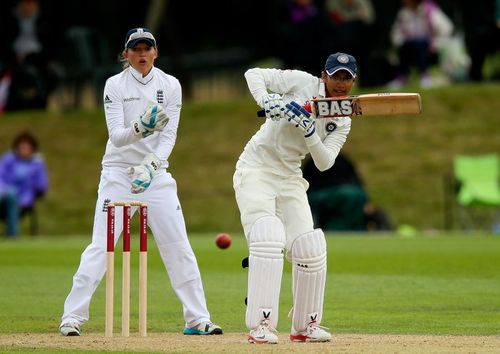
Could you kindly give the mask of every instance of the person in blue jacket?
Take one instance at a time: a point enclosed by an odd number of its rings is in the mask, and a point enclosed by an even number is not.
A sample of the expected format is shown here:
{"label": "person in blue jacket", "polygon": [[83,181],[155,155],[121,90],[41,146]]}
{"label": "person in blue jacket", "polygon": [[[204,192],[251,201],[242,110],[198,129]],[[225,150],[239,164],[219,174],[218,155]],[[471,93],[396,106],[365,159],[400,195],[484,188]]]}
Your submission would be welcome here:
{"label": "person in blue jacket", "polygon": [[24,213],[32,208],[38,198],[44,195],[48,189],[48,178],[46,165],[40,154],[38,154],[38,143],[35,137],[29,132],[22,132],[15,137],[12,145],[12,149],[0,156],[0,218],[6,221],[6,234],[11,237],[17,237],[19,230],[19,219]]}

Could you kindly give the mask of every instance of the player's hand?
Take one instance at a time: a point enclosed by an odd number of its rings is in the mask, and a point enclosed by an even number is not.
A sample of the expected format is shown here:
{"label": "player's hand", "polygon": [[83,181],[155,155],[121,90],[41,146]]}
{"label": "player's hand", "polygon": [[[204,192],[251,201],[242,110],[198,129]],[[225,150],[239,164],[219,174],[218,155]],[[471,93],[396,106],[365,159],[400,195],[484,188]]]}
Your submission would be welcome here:
{"label": "player's hand", "polygon": [[147,129],[151,131],[161,131],[165,127],[169,120],[164,110],[163,106],[159,104],[156,104],[151,106],[141,115],[140,119],[143,126]]}
{"label": "player's hand", "polygon": [[295,127],[300,129],[303,131],[306,138],[312,136],[315,131],[315,120],[308,111],[297,103],[293,101],[286,105],[287,110],[286,112],[287,120],[291,123],[295,125]]}
{"label": "player's hand", "polygon": [[168,123],[169,119],[164,111],[163,105],[155,104],[149,107],[140,117],[132,122],[132,126],[136,135],[142,135],[143,138],[149,136],[155,131],[161,131]]}
{"label": "player's hand", "polygon": [[281,95],[277,94],[269,94],[264,96],[261,103],[261,106],[264,110],[266,118],[274,121],[278,121],[283,118],[285,118],[285,114],[286,108]]}
{"label": "player's hand", "polygon": [[127,169],[127,173],[131,178],[131,192],[135,194],[144,192],[150,185],[153,178],[155,174],[159,169],[161,165],[161,162],[155,154],[151,153],[146,156],[141,163],[141,164]]}

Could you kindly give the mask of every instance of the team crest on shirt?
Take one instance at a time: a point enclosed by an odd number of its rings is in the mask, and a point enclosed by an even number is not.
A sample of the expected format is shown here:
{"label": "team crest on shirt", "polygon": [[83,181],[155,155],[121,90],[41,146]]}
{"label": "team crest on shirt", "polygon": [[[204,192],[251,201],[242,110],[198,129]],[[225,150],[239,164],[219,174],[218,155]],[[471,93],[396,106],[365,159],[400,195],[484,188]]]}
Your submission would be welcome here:
{"label": "team crest on shirt", "polygon": [[333,122],[330,122],[326,124],[325,128],[328,133],[330,133],[336,130],[337,126],[337,124]]}
{"label": "team crest on shirt", "polygon": [[163,90],[157,90],[156,94],[157,102],[157,103],[162,104],[164,101],[164,95]]}

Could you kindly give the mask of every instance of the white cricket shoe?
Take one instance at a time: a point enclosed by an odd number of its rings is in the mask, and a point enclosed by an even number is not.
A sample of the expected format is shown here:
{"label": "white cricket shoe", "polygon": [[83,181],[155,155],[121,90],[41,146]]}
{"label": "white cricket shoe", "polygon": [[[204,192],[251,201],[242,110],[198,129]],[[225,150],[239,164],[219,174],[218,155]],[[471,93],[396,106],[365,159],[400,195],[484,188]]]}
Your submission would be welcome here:
{"label": "white cricket shoe", "polygon": [[61,335],[66,336],[80,336],[81,331],[80,326],[80,324],[76,323],[63,323],[59,328]]}
{"label": "white cricket shoe", "polygon": [[255,328],[251,330],[248,336],[248,340],[250,343],[261,344],[277,344],[278,342],[277,330],[270,326],[269,320],[263,320],[260,325]]}
{"label": "white cricket shoe", "polygon": [[311,321],[308,325],[304,331],[299,332],[294,330],[293,327],[290,336],[290,340],[294,342],[325,342],[330,341],[332,337],[330,333],[326,331],[327,327],[323,327],[316,323],[316,321]]}

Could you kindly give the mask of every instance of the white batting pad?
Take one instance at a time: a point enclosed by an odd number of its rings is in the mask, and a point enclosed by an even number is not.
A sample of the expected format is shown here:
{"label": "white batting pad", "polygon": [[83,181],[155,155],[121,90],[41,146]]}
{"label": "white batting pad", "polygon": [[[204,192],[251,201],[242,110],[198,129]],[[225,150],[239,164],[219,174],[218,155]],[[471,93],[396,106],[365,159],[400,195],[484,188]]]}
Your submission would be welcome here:
{"label": "white batting pad", "polygon": [[315,321],[320,324],[322,316],[327,267],[326,258],[326,242],[324,234],[321,229],[317,229],[312,232],[299,236],[294,242],[292,246],[293,278],[293,316],[292,320],[293,328],[297,331],[303,331],[311,321]]}
{"label": "white batting pad", "polygon": [[282,275],[283,267],[283,258],[285,242],[285,232],[283,224],[277,217],[271,216],[267,216],[257,220],[252,227],[248,238],[249,248],[249,261],[247,307],[246,316],[246,324],[249,329],[254,329],[264,320],[268,320],[271,327],[275,328],[278,321],[278,309]]}

